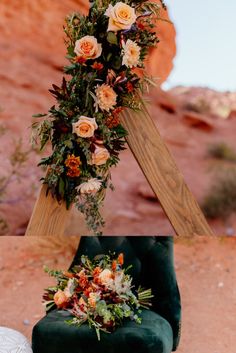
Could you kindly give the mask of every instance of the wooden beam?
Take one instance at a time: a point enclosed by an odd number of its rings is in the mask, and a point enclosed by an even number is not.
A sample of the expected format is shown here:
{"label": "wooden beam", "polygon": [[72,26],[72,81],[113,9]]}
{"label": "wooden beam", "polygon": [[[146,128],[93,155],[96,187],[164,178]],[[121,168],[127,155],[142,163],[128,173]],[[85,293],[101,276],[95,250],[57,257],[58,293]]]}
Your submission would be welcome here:
{"label": "wooden beam", "polygon": [[46,196],[47,185],[42,185],[30,219],[25,235],[30,236],[59,236],[64,235],[65,228],[68,217],[70,211],[66,210],[66,207],[64,202],[60,204],[53,198],[50,193]]}
{"label": "wooden beam", "polygon": [[146,178],[161,204],[163,209],[171,223],[177,235],[185,236],[202,235],[214,235],[208,224],[198,204],[186,184],[182,175],[178,169],[174,160],[159,133],[157,128],[149,114],[145,106],[143,106],[143,112],[135,112],[128,109],[122,113],[121,122],[128,132],[127,142],[140,167]]}

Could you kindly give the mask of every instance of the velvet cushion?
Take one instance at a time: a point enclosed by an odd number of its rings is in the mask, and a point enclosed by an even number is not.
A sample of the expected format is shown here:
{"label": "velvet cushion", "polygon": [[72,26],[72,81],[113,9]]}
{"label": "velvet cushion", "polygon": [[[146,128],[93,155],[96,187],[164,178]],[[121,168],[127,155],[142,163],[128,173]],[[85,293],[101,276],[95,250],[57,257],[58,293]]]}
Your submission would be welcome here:
{"label": "velvet cushion", "polygon": [[[116,349],[120,348],[117,342],[123,342],[122,350],[128,351],[135,340],[140,343],[137,344],[140,353],[151,352],[153,348],[157,352],[169,353],[173,350],[175,350],[179,342],[180,334],[180,326],[181,310],[180,297],[173,262],[173,237],[150,237],[146,236],[114,237],[102,236],[104,237],[82,237],[76,254],[71,264],[70,268],[77,264],[82,254],[87,255],[91,258],[98,254],[104,254],[110,251],[123,252],[125,260],[125,266],[132,264],[132,268],[129,272],[133,279],[133,283],[136,287],[141,285],[146,288],[151,288],[155,297],[153,301],[152,311],[143,311],[143,325],[138,325],[132,322],[126,322],[125,326],[118,328],[113,334],[103,334],[101,342],[97,341],[96,334],[85,325],[82,325],[79,329],[65,324],[63,316],[65,312],[55,310],[42,319],[33,329],[32,343],[34,353],[45,353],[49,352],[64,353],[83,353],[84,348],[93,342],[93,348],[99,349],[104,351],[109,345],[109,353],[116,353]],[[70,350],[66,349],[70,341],[70,337],[73,337]],[[80,336],[86,337],[81,341]],[[46,347],[54,347],[49,350]]]}
{"label": "velvet cushion", "polygon": [[101,332],[101,340],[98,341],[95,331],[86,324],[82,325],[79,329],[73,326],[68,326],[64,321],[72,317],[68,312],[53,310],[35,326],[33,336],[33,353],[102,353],[106,352],[113,353],[129,353],[133,352],[138,353],[171,353],[173,342],[173,337],[172,330],[168,322],[156,313],[145,309],[141,314],[142,318],[142,325],[127,320],[123,326],[116,329],[112,334],[108,334]]}

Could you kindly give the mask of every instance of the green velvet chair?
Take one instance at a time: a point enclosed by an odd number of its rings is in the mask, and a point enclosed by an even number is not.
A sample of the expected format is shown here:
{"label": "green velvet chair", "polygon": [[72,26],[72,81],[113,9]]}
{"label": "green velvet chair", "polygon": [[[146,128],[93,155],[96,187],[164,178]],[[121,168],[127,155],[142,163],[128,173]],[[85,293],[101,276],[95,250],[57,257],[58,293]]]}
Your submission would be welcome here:
{"label": "green velvet chair", "polygon": [[74,266],[83,253],[92,258],[98,254],[105,254],[111,250],[117,253],[124,252],[125,266],[132,264],[130,274],[133,278],[133,284],[137,286],[141,285],[146,288],[152,288],[154,296],[152,310],[142,310],[142,325],[129,321],[125,322],[123,326],[119,327],[112,334],[101,333],[101,340],[98,341],[95,331],[85,324],[78,328],[67,324],[64,322],[72,316],[64,310],[54,310],[50,312],[34,326],[32,336],[32,347],[34,353],[156,353],[169,353],[177,348],[180,337],[180,326],[181,310],[180,297],[173,262],[173,237],[151,237],[147,236],[113,237],[105,236],[101,237],[82,237],[76,254],[70,267]]}

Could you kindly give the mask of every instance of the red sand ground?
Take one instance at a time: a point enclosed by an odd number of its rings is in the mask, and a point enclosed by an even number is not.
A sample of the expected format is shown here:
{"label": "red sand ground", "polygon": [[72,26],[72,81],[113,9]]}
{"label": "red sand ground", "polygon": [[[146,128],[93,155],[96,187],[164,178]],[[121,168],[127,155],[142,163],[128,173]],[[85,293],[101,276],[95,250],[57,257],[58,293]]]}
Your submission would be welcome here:
{"label": "red sand ground", "polygon": [[[178,353],[235,353],[236,339],[235,335],[236,325],[235,315],[236,309],[236,243],[235,238],[204,238],[186,239],[178,238],[175,244],[175,261],[178,280],[182,298],[183,314],[182,337]],[[7,326],[20,331],[30,339],[33,326],[44,314],[41,304],[41,295],[45,287],[51,284],[51,280],[43,271],[41,267],[45,264],[53,268],[67,269],[79,238],[65,238],[64,244],[60,241],[55,241],[50,244],[46,241],[40,240],[40,244],[36,245],[31,238],[7,237],[0,237],[0,269],[1,285],[0,310],[1,314],[0,321],[0,326]]]}

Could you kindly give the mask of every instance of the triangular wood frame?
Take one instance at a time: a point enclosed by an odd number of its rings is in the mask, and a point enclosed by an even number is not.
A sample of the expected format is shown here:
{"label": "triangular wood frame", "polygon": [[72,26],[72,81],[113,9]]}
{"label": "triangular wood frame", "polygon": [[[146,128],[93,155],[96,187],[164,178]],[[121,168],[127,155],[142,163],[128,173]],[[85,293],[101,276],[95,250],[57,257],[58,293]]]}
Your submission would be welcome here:
{"label": "triangular wood frame", "polygon": [[[163,208],[177,235],[185,236],[202,235],[214,235],[208,224],[197,202],[186,184],[182,175],[178,169],[175,162],[147,110],[144,105],[142,112],[134,112],[127,109],[122,115],[121,122],[128,132],[127,142],[141,169]],[[69,211],[66,210],[65,204],[59,205],[50,195],[46,196],[46,187],[42,186],[25,235],[30,236],[59,236],[64,234]]]}

